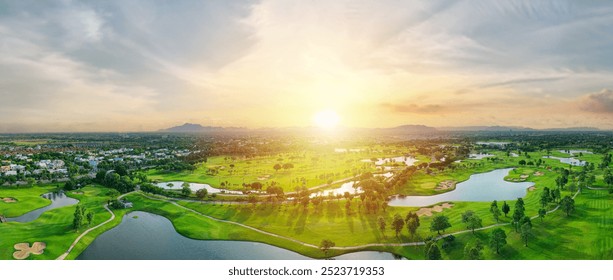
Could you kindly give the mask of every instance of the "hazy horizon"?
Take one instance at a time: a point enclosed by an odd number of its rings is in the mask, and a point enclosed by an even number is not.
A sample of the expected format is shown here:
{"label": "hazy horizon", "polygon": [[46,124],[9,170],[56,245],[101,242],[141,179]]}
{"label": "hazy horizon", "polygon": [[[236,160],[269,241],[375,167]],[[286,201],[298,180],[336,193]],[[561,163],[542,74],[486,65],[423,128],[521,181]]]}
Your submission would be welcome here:
{"label": "hazy horizon", "polygon": [[518,126],[536,128],[594,127],[607,130],[613,129],[613,37],[609,36],[613,25],[613,2],[545,1],[369,1],[160,1],[0,1],[0,133],[47,132],[138,132],[153,131],[187,123],[209,126],[257,128],[312,126],[321,112],[334,112],[333,121],[326,117],[315,126],[377,128],[412,124],[436,127],[480,126]]}

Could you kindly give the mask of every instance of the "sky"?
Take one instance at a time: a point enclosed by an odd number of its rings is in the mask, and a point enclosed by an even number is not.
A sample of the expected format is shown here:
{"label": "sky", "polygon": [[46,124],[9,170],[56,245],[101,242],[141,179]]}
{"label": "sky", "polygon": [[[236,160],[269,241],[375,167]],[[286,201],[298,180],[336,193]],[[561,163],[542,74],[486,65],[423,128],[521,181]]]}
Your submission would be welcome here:
{"label": "sky", "polygon": [[407,124],[442,126],[503,125],[539,128],[586,126],[613,130],[613,1],[426,1],[362,0],[163,1],[159,0],[101,1],[72,1],[0,0],[0,132],[109,131],[150,131],[190,122],[213,126],[260,128],[265,127],[310,126],[317,111],[336,112],[341,125],[351,127],[388,127]]}

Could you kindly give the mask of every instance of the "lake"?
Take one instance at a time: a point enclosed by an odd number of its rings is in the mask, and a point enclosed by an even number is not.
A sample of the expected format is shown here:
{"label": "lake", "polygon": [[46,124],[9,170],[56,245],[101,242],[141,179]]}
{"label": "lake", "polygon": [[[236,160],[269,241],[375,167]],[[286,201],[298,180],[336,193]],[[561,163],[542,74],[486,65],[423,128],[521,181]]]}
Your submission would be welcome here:
{"label": "lake", "polygon": [[496,155],[490,154],[478,153],[480,154],[471,154],[469,155],[469,159],[475,159],[479,160],[487,157],[493,157]]}
{"label": "lake", "polygon": [[7,221],[18,222],[24,223],[33,221],[37,219],[41,215],[45,212],[53,209],[76,204],[79,202],[77,199],[71,198],[67,196],[62,192],[57,193],[53,192],[51,193],[47,193],[42,195],[42,197],[51,200],[51,204],[45,207],[34,210],[27,213],[18,217],[8,218],[7,217]]}
{"label": "lake", "polygon": [[[304,260],[309,258],[295,252],[262,243],[242,241],[202,240],[191,239],[183,236],[176,232],[171,222],[164,217],[146,212],[136,211],[125,215],[120,225],[100,235],[77,259],[82,260]],[[334,259],[395,259],[394,254],[369,251],[352,253],[337,257]]]}
{"label": "lake", "polygon": [[580,160],[573,158],[565,158],[550,156],[543,156],[543,158],[554,159],[559,160],[560,162],[576,166],[583,166],[585,165],[585,161]]}
{"label": "lake", "polygon": [[[403,162],[408,166],[413,166],[418,160],[412,157],[398,156],[400,157],[384,158],[377,158],[377,159],[374,163],[376,164],[375,165],[379,166],[390,163],[398,163]],[[365,160],[360,160],[363,162],[374,162],[370,159],[363,159]]]}
{"label": "lake", "polygon": [[[207,184],[197,183],[189,183],[189,186],[193,193],[201,189],[207,189],[208,194],[218,193],[235,194],[244,194],[240,191],[233,191],[222,189],[214,188]],[[154,184],[157,186],[165,189],[176,190],[181,190],[182,188],[183,181],[172,181],[170,182],[165,182]],[[169,184],[173,184],[170,187]]]}
{"label": "lake", "polygon": [[390,206],[411,206],[418,207],[427,206],[448,201],[475,201],[514,200],[520,197],[524,197],[528,188],[535,184],[531,182],[508,182],[503,180],[513,168],[506,169],[498,169],[490,172],[471,175],[468,180],[457,184],[455,189],[449,192],[441,194],[429,196],[409,196],[403,197],[397,196],[393,197],[389,203]]}

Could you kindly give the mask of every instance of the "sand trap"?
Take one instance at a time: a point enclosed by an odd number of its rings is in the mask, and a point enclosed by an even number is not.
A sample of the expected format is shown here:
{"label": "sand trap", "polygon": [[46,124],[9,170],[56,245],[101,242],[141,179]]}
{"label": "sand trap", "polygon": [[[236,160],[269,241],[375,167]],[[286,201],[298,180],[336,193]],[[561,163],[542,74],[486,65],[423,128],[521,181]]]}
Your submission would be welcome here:
{"label": "sand trap", "polygon": [[521,179],[525,179],[529,177],[529,175],[521,175],[520,177]]}
{"label": "sand trap", "polygon": [[532,175],[537,176],[542,176],[545,174],[541,172],[536,172]]}
{"label": "sand trap", "polygon": [[528,191],[533,191],[537,188],[534,186],[532,186],[528,188]]}
{"label": "sand trap", "polygon": [[6,198],[2,198],[1,200],[6,203],[13,203],[17,202],[17,200],[13,198],[8,197]]}
{"label": "sand trap", "polygon": [[434,189],[437,191],[452,189],[454,189],[457,182],[452,180],[447,180],[442,182]]}
{"label": "sand trap", "polygon": [[271,175],[265,175],[260,177],[256,178],[259,180],[265,180],[269,179]]}
{"label": "sand trap", "polygon": [[415,213],[419,216],[431,216],[434,214],[431,212],[436,212],[440,213],[441,212],[445,209],[448,209],[453,207],[453,204],[451,203],[445,203],[441,205],[437,205],[431,208],[421,208]]}
{"label": "sand trap", "polygon": [[19,243],[14,245],[14,249],[18,251],[14,252],[13,257],[16,259],[22,260],[27,258],[32,254],[39,255],[44,253],[44,249],[46,248],[46,244],[42,242],[34,242],[31,248],[28,243]]}

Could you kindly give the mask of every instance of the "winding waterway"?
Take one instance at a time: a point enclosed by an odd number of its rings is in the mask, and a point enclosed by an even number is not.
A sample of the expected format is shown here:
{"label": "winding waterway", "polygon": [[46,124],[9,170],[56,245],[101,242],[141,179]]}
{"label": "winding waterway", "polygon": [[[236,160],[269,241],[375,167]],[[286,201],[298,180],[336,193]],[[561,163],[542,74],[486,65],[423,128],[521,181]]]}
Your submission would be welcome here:
{"label": "winding waterway", "polygon": [[79,202],[77,199],[71,198],[67,196],[62,192],[52,192],[41,195],[43,196],[41,197],[51,200],[51,204],[47,206],[31,211],[20,216],[11,218],[7,218],[7,221],[18,222],[24,223],[33,221],[40,217],[43,213],[53,209],[76,204]]}
{"label": "winding waterway", "polygon": [[519,197],[524,197],[527,189],[535,184],[531,182],[508,182],[503,179],[513,168],[506,169],[498,169],[490,172],[471,175],[468,180],[457,184],[455,189],[446,193],[429,196],[404,196],[406,197],[397,196],[393,197],[389,203],[390,206],[410,206],[419,207],[426,206],[448,201],[482,201],[505,200],[513,200]]}
{"label": "winding waterway", "polygon": [[[178,234],[170,221],[164,217],[146,212],[136,211],[125,215],[120,225],[100,235],[77,259],[86,260],[235,260],[304,260],[309,258],[295,252],[262,243],[242,241],[200,240],[191,239]],[[397,259],[392,253],[365,251],[338,256],[334,259]]]}

